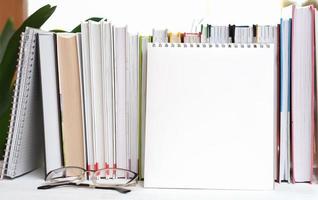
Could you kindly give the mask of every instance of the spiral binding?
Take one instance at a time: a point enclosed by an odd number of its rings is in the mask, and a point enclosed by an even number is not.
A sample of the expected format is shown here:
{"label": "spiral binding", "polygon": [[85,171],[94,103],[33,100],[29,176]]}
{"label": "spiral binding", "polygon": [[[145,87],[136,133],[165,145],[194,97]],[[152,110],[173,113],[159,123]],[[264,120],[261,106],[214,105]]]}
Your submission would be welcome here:
{"label": "spiral binding", "polygon": [[216,43],[151,43],[149,44],[153,47],[162,47],[169,48],[167,47],[178,48],[269,48],[274,44],[263,44],[257,43],[245,44],[227,43],[218,44]]}
{"label": "spiral binding", "polygon": [[[6,151],[5,153],[3,167],[0,178],[3,179],[4,175],[14,177],[16,174],[17,163],[18,161],[21,143],[22,139],[22,135],[25,119],[30,88],[32,74],[33,70],[34,62],[36,38],[31,29],[27,29],[25,33],[21,35],[19,55],[18,62],[18,70],[17,77],[15,85],[13,103],[12,107],[8,138],[7,137]],[[24,86],[24,88],[20,87]]]}
{"label": "spiral binding", "polygon": [[2,180],[4,176],[7,172],[8,163],[9,159],[10,151],[12,143],[12,140],[14,127],[16,123],[16,117],[17,105],[21,82],[22,66],[22,57],[24,45],[24,33],[22,33],[20,37],[20,44],[18,57],[17,62],[17,75],[14,87],[13,94],[13,100],[11,110],[11,115],[10,119],[9,130],[7,138],[5,153],[3,159],[4,159],[0,177]]}

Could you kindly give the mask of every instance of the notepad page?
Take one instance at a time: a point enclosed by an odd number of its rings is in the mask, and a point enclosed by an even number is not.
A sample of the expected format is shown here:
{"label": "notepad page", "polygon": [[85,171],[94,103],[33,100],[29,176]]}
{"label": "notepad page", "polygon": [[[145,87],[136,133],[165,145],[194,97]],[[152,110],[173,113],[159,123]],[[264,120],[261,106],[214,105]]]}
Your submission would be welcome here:
{"label": "notepad page", "polygon": [[273,189],[274,183],[274,128],[273,124],[274,94],[274,46],[250,45],[238,45],[211,47],[199,44],[192,47],[188,44],[171,47],[172,44],[160,47],[149,44],[148,49],[147,92],[145,154],[145,169],[144,186],[160,188],[204,188],[227,189]]}

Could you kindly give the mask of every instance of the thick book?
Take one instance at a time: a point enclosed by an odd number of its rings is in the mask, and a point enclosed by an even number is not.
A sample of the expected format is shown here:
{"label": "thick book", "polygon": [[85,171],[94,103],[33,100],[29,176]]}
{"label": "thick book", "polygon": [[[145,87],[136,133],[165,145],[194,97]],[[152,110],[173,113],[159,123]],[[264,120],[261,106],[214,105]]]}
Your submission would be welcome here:
{"label": "thick book", "polygon": [[302,7],[297,7],[293,6],[292,15],[292,35],[291,80],[291,108],[292,114],[291,118],[292,148],[292,182],[311,182],[313,177],[313,152],[315,124],[314,114],[315,106],[314,77],[315,67],[314,44],[314,9],[312,6]]}
{"label": "thick book", "polygon": [[56,35],[57,45],[57,57],[58,67],[59,87],[60,103],[61,105],[62,131],[64,166],[73,166],[84,167],[85,162],[84,151],[85,151],[84,144],[83,129],[82,104],[80,80],[80,68],[78,56],[79,56],[77,45],[77,38],[76,34],[68,33],[60,33]]}
{"label": "thick book", "polygon": [[94,169],[96,170],[100,168],[104,168],[105,159],[104,155],[105,151],[104,146],[104,129],[105,121],[104,117],[103,108],[103,88],[102,57],[102,53],[101,49],[103,45],[101,35],[101,27],[100,23],[92,21],[88,21],[88,34],[89,46],[90,68],[91,82],[92,114],[93,130],[92,134],[93,142],[94,146],[93,147],[95,155],[94,156]]}
{"label": "thick book", "polygon": [[114,78],[113,53],[114,55],[113,48],[113,35],[112,26],[111,22],[103,21],[101,23],[102,29],[101,34],[102,32],[102,44],[104,44],[101,49],[102,53],[102,75],[103,85],[102,83],[103,91],[103,100],[104,122],[104,130],[103,128],[104,138],[105,152],[104,154],[105,158],[105,162],[104,167],[106,168],[111,167],[115,167],[115,153],[114,149],[115,145],[115,116],[114,107],[115,103],[114,98]]}
{"label": "thick book", "polygon": [[115,140],[116,163],[117,167],[122,168],[129,169],[128,162],[127,147],[128,141],[126,127],[126,100],[127,102],[126,95],[126,83],[127,55],[127,39],[128,35],[126,26],[122,27],[113,27],[114,41],[114,70],[115,74],[114,81],[115,106]]}
{"label": "thick book", "polygon": [[63,166],[63,161],[61,123],[60,109],[59,86],[58,72],[57,69],[56,44],[55,35],[52,33],[38,33],[38,57],[40,69],[41,78],[42,98],[43,116],[44,130],[45,152],[45,165],[46,173],[50,172],[51,170],[59,168]]}

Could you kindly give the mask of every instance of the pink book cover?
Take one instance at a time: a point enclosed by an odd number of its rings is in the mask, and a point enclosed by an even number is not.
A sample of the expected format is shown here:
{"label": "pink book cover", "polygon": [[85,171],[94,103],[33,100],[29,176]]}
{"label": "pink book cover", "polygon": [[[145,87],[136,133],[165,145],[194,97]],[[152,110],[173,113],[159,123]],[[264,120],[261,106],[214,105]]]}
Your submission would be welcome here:
{"label": "pink book cover", "polygon": [[[315,122],[315,115],[314,111],[315,105],[315,93],[314,89],[315,77],[315,33],[314,35],[315,29],[315,8],[312,6],[309,7],[312,17],[312,46],[311,50],[312,58],[312,77],[311,92],[312,90],[311,99],[311,135],[312,139],[311,146],[311,174],[310,183],[312,183],[313,178],[313,174],[314,168],[313,170],[314,158],[314,142]],[[293,163],[294,157],[294,139],[293,141],[294,135],[293,124],[292,122],[291,125],[291,153],[292,173],[292,183],[296,183],[294,176],[295,172],[294,171]],[[292,12],[292,44],[291,42],[292,54],[293,56],[294,54],[293,42],[294,40],[294,27],[295,9],[295,5],[293,5]],[[293,62],[293,57],[292,55],[291,63],[292,68],[292,72],[291,77],[292,75],[291,82],[292,82],[294,78],[293,67],[294,69]],[[293,122],[293,111],[291,108],[291,121]],[[293,91],[294,87],[292,83],[291,86],[291,91]]]}

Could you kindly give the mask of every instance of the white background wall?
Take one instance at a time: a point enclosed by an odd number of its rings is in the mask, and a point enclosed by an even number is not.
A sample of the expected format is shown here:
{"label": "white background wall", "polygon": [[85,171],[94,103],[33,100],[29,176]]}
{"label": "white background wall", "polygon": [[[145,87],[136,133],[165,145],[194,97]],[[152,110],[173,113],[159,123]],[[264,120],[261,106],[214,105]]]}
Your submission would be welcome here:
{"label": "white background wall", "polygon": [[158,28],[167,28],[173,31],[187,32],[191,31],[191,27],[193,20],[198,20],[204,18],[204,22],[214,24],[227,24],[231,23],[246,25],[255,23],[262,24],[275,24],[279,23],[281,2],[280,0],[29,0],[29,14],[33,13],[37,9],[46,4],[57,5],[57,9],[53,15],[42,28],[46,30],[60,28],[58,29],[70,30],[84,20],[92,16],[105,17],[117,24],[128,24],[129,30],[133,32],[139,32],[143,34],[150,34],[153,27]]}

